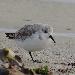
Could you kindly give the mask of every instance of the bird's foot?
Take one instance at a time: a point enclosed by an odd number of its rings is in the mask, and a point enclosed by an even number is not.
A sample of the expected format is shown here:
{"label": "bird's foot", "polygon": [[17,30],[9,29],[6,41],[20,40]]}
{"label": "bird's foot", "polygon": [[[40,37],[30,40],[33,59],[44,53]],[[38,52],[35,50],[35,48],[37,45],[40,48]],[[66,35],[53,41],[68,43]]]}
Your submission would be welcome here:
{"label": "bird's foot", "polygon": [[33,63],[37,62],[38,63],[43,63],[41,61],[37,60],[33,60]]}
{"label": "bird's foot", "polygon": [[56,46],[56,43],[54,43],[54,46]]}

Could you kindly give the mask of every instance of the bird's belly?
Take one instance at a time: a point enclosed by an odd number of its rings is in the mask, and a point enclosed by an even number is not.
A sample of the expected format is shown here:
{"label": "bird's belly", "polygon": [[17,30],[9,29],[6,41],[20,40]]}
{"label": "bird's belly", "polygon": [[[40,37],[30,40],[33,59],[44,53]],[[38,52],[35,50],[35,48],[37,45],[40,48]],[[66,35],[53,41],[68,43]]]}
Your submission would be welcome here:
{"label": "bird's belly", "polygon": [[38,39],[27,39],[23,41],[18,41],[17,39],[16,43],[19,44],[17,45],[23,48],[28,51],[36,51],[44,49],[49,47],[51,42],[51,39],[46,39],[42,40]]}

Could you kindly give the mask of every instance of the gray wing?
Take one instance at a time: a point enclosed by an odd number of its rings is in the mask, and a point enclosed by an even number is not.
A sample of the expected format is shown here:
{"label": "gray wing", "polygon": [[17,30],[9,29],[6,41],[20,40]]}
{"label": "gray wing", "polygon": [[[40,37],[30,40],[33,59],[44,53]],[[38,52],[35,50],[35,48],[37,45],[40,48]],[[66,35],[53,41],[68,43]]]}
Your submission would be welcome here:
{"label": "gray wing", "polygon": [[34,24],[32,25],[26,25],[15,33],[15,39],[23,39],[24,40],[28,37],[33,36],[31,35],[36,33],[34,32],[36,32],[42,28],[42,26],[38,24]]}
{"label": "gray wing", "polygon": [[[33,35],[31,34],[34,34],[40,30],[43,32],[48,32],[49,27],[46,26],[48,25],[38,24],[29,24],[31,25],[26,25],[22,28],[19,30],[15,32],[17,33],[5,33],[8,38],[9,36],[9,39],[19,39],[24,40],[29,37]],[[50,31],[50,30],[49,29],[49,31]]]}

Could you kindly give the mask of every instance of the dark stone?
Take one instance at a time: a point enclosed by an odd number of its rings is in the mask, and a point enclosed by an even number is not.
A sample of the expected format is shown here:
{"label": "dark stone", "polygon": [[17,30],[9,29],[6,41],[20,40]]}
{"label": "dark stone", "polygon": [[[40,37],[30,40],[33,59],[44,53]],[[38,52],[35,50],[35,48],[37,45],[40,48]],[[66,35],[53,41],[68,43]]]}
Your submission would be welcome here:
{"label": "dark stone", "polygon": [[15,58],[18,62],[22,62],[22,60],[20,56],[16,55],[15,54]]}
{"label": "dark stone", "polygon": [[5,68],[0,68],[0,75],[9,75],[9,71]]}

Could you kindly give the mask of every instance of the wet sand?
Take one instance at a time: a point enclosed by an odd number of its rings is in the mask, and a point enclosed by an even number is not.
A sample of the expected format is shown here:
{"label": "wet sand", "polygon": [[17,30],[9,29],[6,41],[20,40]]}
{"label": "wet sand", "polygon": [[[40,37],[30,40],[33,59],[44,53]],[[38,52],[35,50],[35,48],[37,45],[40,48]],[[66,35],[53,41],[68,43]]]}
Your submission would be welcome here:
{"label": "wet sand", "polygon": [[[54,31],[57,32],[75,32],[75,5],[73,4],[65,3],[50,1],[46,0],[48,1],[43,0],[45,1],[41,0],[37,1],[38,0],[21,0],[23,1],[18,0],[14,1],[15,0],[1,0],[0,3],[0,27],[5,28],[14,28],[18,29],[23,26],[25,25],[23,24],[30,23],[42,23],[49,24],[54,27]],[[71,31],[68,31],[65,29],[70,28],[71,28]]]}

